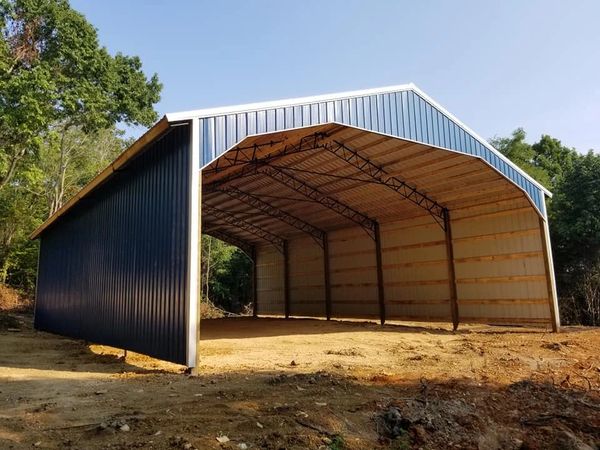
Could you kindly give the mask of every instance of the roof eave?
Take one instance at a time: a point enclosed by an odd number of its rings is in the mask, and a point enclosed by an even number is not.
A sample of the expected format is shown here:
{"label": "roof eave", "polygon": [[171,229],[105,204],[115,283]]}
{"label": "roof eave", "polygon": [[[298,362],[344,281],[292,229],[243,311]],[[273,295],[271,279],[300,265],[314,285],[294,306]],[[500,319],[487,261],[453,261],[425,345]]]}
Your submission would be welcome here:
{"label": "roof eave", "polygon": [[112,176],[112,174],[125,165],[134,157],[140,153],[145,147],[156,139],[166,131],[169,127],[169,122],[165,115],[129,147],[124,151],[108,166],[87,184],[75,195],[57,211],[45,221],[34,231],[29,235],[29,239],[35,239],[39,237],[41,233],[76,204],[79,200],[90,194],[93,190]]}

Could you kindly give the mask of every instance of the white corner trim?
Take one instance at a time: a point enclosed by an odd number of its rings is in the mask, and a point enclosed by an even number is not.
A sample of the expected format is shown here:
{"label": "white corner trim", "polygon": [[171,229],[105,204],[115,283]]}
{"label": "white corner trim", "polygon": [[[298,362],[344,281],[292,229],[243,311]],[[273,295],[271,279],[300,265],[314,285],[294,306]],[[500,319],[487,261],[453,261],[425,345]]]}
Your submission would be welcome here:
{"label": "white corner trim", "polygon": [[187,313],[186,321],[187,325],[186,350],[187,354],[186,358],[188,367],[195,367],[197,359],[198,313],[199,302],[198,291],[198,277],[199,265],[198,267],[199,235],[200,231],[199,226],[199,190],[200,174],[199,170],[200,160],[199,123],[198,117],[191,120],[190,135],[190,143],[189,150],[191,153],[190,158],[189,177],[190,183],[189,187],[190,191],[188,208],[189,212],[188,231],[188,249],[187,256],[188,272],[187,276],[188,304],[186,309]]}

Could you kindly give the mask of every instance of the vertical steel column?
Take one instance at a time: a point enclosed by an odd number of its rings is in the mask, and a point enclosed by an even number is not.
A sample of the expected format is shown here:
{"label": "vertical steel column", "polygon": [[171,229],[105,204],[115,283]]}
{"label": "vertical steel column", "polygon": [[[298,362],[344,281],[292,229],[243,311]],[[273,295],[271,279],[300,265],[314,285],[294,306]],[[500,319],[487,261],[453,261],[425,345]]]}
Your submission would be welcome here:
{"label": "vertical steel column", "polygon": [[549,233],[548,221],[540,217],[539,220],[544,261],[547,281],[548,297],[551,319],[552,323],[551,324],[553,332],[560,332],[560,318],[558,305],[554,269]]}
{"label": "vertical steel column", "polygon": [[257,253],[255,245],[251,250],[252,268],[252,272],[251,277],[252,275],[251,286],[252,291],[253,313],[253,317],[256,318],[258,317],[258,308],[257,285]]}
{"label": "vertical steel column", "polygon": [[330,275],[329,246],[328,241],[328,233],[325,233],[323,239],[323,247],[324,269],[325,296],[326,317],[327,321],[331,319],[332,311],[331,290]]}
{"label": "vertical steel column", "polygon": [[289,245],[287,240],[283,240],[283,245],[284,270],[284,299],[285,317],[287,320],[290,316],[290,300],[289,277]]}
{"label": "vertical steel column", "polygon": [[381,240],[380,227],[378,222],[375,222],[375,228],[374,232],[375,236],[375,245],[376,261],[377,277],[378,297],[379,307],[380,321],[381,325],[384,325],[386,318],[385,304],[384,287],[382,261]]}
{"label": "vertical steel column", "polygon": [[457,290],[454,259],[451,224],[450,215],[449,211],[445,208],[444,213],[444,223],[446,247],[446,251],[448,263],[448,273],[450,296],[450,302],[451,314],[453,326],[453,331],[457,330],[459,323],[459,314],[457,298]]}

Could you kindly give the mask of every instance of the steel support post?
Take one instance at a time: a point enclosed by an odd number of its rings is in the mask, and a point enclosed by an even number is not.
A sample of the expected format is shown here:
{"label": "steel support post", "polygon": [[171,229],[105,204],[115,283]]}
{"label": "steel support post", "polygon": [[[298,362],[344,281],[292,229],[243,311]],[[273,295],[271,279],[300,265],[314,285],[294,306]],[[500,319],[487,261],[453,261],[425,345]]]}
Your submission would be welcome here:
{"label": "steel support post", "polygon": [[448,263],[448,276],[450,296],[450,301],[451,315],[453,326],[453,330],[456,331],[459,324],[459,314],[457,294],[457,288],[455,270],[454,254],[453,247],[452,234],[450,214],[448,210],[444,208],[444,225],[445,231],[446,251]]}
{"label": "steel support post", "polygon": [[331,286],[330,279],[330,264],[329,249],[328,234],[325,234],[323,241],[324,274],[325,294],[326,319],[330,321],[332,314]]}
{"label": "steel support post", "polygon": [[375,249],[376,259],[377,281],[378,302],[379,306],[380,321],[381,325],[385,325],[386,316],[385,305],[384,282],[383,277],[382,258],[381,239],[381,235],[379,223],[376,222],[375,227]]}

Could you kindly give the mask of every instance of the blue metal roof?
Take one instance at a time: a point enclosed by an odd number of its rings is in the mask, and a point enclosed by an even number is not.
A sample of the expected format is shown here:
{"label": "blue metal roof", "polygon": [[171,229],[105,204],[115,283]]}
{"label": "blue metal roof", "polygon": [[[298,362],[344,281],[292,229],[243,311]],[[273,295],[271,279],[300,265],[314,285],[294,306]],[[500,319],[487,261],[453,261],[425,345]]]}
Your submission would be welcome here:
{"label": "blue metal roof", "polygon": [[408,84],[392,87],[255,104],[168,114],[167,118],[170,122],[198,118],[200,127],[201,165],[208,164],[247,136],[313,125],[335,122],[460,152],[480,158],[523,189],[541,213],[545,216],[544,193],[551,195],[546,189],[415,86]]}

